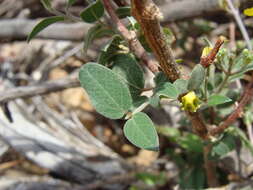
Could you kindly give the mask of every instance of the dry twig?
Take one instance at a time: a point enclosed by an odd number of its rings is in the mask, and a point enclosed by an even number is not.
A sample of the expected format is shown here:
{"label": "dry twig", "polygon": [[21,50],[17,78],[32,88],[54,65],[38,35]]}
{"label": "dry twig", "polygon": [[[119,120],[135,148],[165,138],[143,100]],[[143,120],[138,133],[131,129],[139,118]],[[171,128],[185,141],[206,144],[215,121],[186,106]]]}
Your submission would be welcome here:
{"label": "dry twig", "polygon": [[9,101],[19,98],[26,98],[39,95],[46,94],[52,92],[60,91],[68,88],[72,88],[80,86],[79,80],[76,78],[64,78],[66,79],[61,79],[53,81],[50,81],[42,83],[35,85],[26,86],[22,87],[18,87],[0,92],[0,103],[8,102]]}

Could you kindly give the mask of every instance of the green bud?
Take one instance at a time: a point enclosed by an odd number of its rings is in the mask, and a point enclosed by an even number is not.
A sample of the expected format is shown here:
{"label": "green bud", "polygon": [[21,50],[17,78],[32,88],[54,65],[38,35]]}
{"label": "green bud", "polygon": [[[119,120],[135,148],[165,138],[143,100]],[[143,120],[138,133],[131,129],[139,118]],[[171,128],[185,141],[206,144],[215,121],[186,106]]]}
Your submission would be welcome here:
{"label": "green bud", "polygon": [[253,60],[253,53],[248,50],[249,49],[244,49],[242,52],[243,59],[243,63],[246,64],[250,64]]}

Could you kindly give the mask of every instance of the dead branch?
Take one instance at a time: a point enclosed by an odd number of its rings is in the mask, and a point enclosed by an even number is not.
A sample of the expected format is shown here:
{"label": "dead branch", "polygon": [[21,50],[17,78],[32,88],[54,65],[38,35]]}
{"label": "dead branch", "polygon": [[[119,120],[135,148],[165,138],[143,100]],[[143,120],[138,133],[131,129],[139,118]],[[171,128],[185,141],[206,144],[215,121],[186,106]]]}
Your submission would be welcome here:
{"label": "dead branch", "polygon": [[[55,23],[54,25],[50,26],[37,35],[36,37],[41,38],[47,39],[66,40],[81,41],[87,33],[89,29],[92,25],[84,23],[72,23],[66,24],[68,23]],[[0,20],[0,39],[4,39],[9,38],[14,40],[17,39],[21,40],[25,39],[32,30],[34,26],[38,23],[38,20],[16,19],[4,19]]]}
{"label": "dead branch", "polygon": [[[166,0],[158,6],[162,12],[163,16],[162,22],[164,23],[182,19],[189,18],[217,11],[224,11],[219,5],[219,1],[213,0],[182,0],[178,1],[174,0]],[[67,24],[65,23],[56,23],[46,29],[37,36],[39,38],[51,39],[66,40],[76,40],[81,41],[89,29],[92,25],[84,23]],[[38,21],[23,19],[2,19],[0,22],[0,39],[4,39],[8,38],[15,39],[25,39],[31,31],[37,22]],[[241,0],[242,4],[252,0]]]}
{"label": "dead branch", "polygon": [[52,92],[60,91],[68,88],[72,88],[80,86],[79,80],[76,78],[64,78],[66,79],[61,79],[53,81],[50,81],[34,85],[26,86],[22,87],[18,87],[8,90],[0,92],[0,103],[8,102],[9,101],[19,98],[26,98],[39,95],[46,94]]}
{"label": "dead branch", "polygon": [[[167,22],[189,18],[202,15],[206,15],[207,13],[211,13],[219,11],[224,11],[222,7],[219,5],[219,1],[213,0],[165,0],[159,7],[164,17],[163,22]],[[241,4],[252,1],[250,0],[240,0]],[[234,3],[238,0],[233,0]]]}

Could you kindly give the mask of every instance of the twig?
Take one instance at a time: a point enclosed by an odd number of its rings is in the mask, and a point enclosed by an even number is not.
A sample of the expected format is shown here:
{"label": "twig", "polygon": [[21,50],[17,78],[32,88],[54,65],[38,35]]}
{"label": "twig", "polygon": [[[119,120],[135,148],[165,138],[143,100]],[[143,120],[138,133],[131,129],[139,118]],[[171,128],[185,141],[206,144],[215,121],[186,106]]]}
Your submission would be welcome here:
{"label": "twig", "polygon": [[57,80],[53,81],[50,81],[42,83],[35,85],[20,87],[0,92],[0,103],[8,102],[9,101],[19,98],[26,98],[34,96],[46,94],[52,92],[60,91],[68,88],[72,88],[80,86],[80,84],[77,78],[66,78]]}
{"label": "twig", "polygon": [[206,140],[208,136],[208,133],[207,128],[204,122],[200,116],[198,112],[187,112],[187,114],[189,117],[189,118],[191,121],[193,127],[193,131],[204,140]]}
{"label": "twig", "polygon": [[103,0],[104,5],[114,24],[115,22],[117,29],[124,38],[129,44],[129,46],[131,50],[138,58],[142,60],[145,65],[154,73],[156,73],[159,71],[157,63],[149,57],[145,50],[142,46],[140,42],[138,40],[135,32],[130,32],[124,25],[120,20],[116,14],[111,4],[110,0]]}
{"label": "twig", "polygon": [[247,46],[249,50],[252,50],[252,44],[251,46],[249,35],[244,25],[239,13],[238,9],[235,8],[231,0],[227,0],[228,5],[240,29],[244,39],[246,42]]}
{"label": "twig", "polygon": [[231,125],[241,114],[243,110],[243,109],[249,102],[252,98],[253,94],[253,82],[250,82],[246,88],[237,107],[227,118],[227,119],[220,124],[217,128],[215,128],[208,133],[213,136],[219,134],[223,133],[225,129]]}
{"label": "twig", "polygon": [[78,45],[71,49],[65,52],[64,54],[53,61],[51,62],[53,63],[48,64],[48,62],[45,63],[41,65],[40,66],[38,69],[33,72],[33,75],[37,75],[37,73],[40,77],[39,81],[43,81],[47,79],[49,72],[53,69],[57,67],[61,64],[65,62],[68,58],[76,54],[83,48],[83,44],[78,44]]}
{"label": "twig", "polygon": [[211,65],[214,61],[217,54],[220,48],[223,44],[225,40],[225,38],[223,37],[219,37],[219,38],[216,42],[214,48],[212,48],[211,52],[206,56],[205,57],[201,57],[200,63],[203,67],[207,67]]}
{"label": "twig", "polygon": [[215,187],[219,186],[218,180],[217,179],[216,170],[216,166],[215,162],[209,159],[209,155],[211,150],[212,150],[212,144],[208,144],[204,146],[204,161],[207,178],[208,179],[207,182],[209,187]]}
{"label": "twig", "polygon": [[[81,41],[92,25],[91,24],[83,23],[76,23],[72,24],[68,23],[55,23],[49,27],[44,30],[35,37],[39,38],[52,39],[64,40],[68,40]],[[32,31],[33,27],[37,24],[38,20],[20,19],[4,19],[0,20],[0,39],[4,39],[5,40],[9,38],[14,40],[16,39],[20,40],[26,39],[27,35]],[[75,30],[74,35],[73,34],[73,30],[74,32]]]}

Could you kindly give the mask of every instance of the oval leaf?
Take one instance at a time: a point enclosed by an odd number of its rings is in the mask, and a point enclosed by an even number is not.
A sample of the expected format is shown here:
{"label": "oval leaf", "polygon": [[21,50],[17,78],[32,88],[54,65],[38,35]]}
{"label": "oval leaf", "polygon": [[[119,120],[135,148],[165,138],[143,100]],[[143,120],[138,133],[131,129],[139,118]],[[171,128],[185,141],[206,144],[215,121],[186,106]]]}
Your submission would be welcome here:
{"label": "oval leaf", "polygon": [[194,90],[199,89],[204,80],[205,74],[205,70],[202,65],[198,64],[197,64],[194,68],[192,72],[191,71],[191,76],[188,82],[188,86],[187,87],[189,91]]}
{"label": "oval leaf", "polygon": [[172,83],[168,82],[164,83],[162,87],[158,89],[160,90],[157,91],[157,93],[159,96],[163,96],[167,98],[169,98],[176,99],[179,94],[177,89]]}
{"label": "oval leaf", "polygon": [[47,27],[52,24],[60,21],[64,21],[64,17],[62,16],[56,16],[52,17],[46,18],[41,21],[34,27],[32,31],[29,35],[27,39],[28,42],[33,38],[40,32]]}
{"label": "oval leaf", "polygon": [[104,65],[111,65],[112,60],[116,54],[117,55],[118,55],[118,51],[120,51],[120,45],[122,42],[122,38],[118,35],[114,35],[111,40],[103,47],[101,52],[98,58],[98,63]]}
{"label": "oval leaf", "polygon": [[86,8],[82,11],[80,15],[83,21],[88,23],[92,23],[95,22],[104,15],[104,7],[101,1],[102,0],[98,0],[93,3],[92,3]]}
{"label": "oval leaf", "polygon": [[213,144],[213,147],[211,153],[212,156],[223,156],[230,152],[236,148],[236,143],[235,145],[236,140],[235,137],[229,134],[225,134],[223,138],[219,141]]}
{"label": "oval leaf", "polygon": [[213,106],[226,103],[229,102],[230,102],[233,100],[225,96],[221,95],[213,95],[209,97],[207,101],[208,106]]}
{"label": "oval leaf", "polygon": [[81,86],[85,89],[88,94],[92,104],[95,107],[96,111],[105,116],[112,119],[117,119],[122,118],[132,105],[132,101],[130,93],[128,88],[126,84],[122,80],[119,76],[109,69],[101,65],[94,63],[86,63],[81,69],[79,73],[79,79],[81,83]]}
{"label": "oval leaf", "polygon": [[187,92],[187,89],[188,81],[183,79],[177,79],[173,84],[177,89],[179,94],[182,94]]}
{"label": "oval leaf", "polygon": [[134,57],[130,54],[119,54],[114,57],[113,58],[113,71],[123,78],[123,79],[127,84],[129,86],[130,92],[133,98],[139,97],[144,87],[144,74],[142,69],[137,62]]}
{"label": "oval leaf", "polygon": [[127,121],[124,127],[124,133],[127,139],[137,147],[153,151],[158,151],[159,149],[159,145],[158,136],[155,128],[152,121],[151,120],[145,113],[140,112],[140,113],[135,114],[131,119]]}

